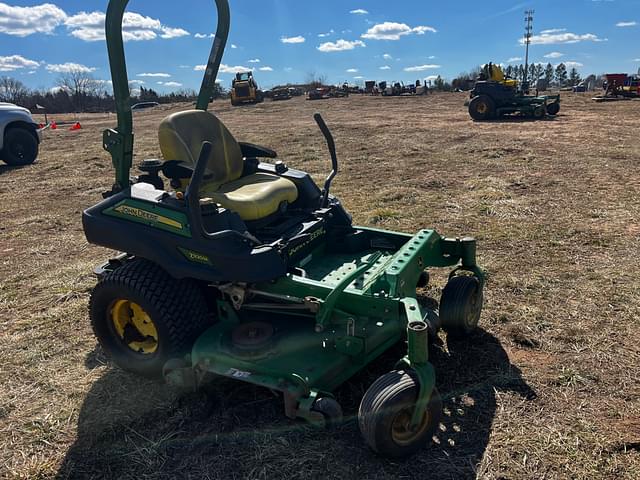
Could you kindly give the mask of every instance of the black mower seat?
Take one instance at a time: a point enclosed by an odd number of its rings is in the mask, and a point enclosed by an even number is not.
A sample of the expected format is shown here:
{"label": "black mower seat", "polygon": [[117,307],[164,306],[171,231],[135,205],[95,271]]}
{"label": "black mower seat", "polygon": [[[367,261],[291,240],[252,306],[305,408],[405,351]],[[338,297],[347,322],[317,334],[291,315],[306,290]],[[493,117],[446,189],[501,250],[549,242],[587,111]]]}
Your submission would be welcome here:
{"label": "black mower seat", "polygon": [[221,121],[211,113],[199,110],[191,110],[171,114],[161,122],[159,129],[159,141],[161,152],[166,160],[180,160],[195,166],[203,141],[212,142],[213,148],[207,164],[204,181],[200,193],[201,197],[211,198],[217,203],[239,214],[243,220],[249,221],[262,219],[276,213],[284,202],[292,203],[298,198],[298,192],[294,183],[288,179],[266,173],[258,173],[242,176],[244,162],[240,146],[233,136]]}

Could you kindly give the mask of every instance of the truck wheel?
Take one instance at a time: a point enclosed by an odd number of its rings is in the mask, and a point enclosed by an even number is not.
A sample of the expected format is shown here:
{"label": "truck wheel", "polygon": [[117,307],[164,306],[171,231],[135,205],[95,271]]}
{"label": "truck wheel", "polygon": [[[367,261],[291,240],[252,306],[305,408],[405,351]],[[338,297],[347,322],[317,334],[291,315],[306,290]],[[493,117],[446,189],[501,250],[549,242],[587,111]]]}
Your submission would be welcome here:
{"label": "truck wheel", "polygon": [[468,111],[473,120],[480,121],[489,119],[493,117],[495,113],[495,102],[491,98],[486,95],[480,95],[475,97],[470,101]]}
{"label": "truck wheel", "polygon": [[478,325],[483,303],[483,294],[480,282],[475,276],[457,276],[450,279],[443,290],[440,302],[439,314],[441,323],[443,328],[450,337],[457,338],[465,337],[474,331]]}
{"label": "truck wheel", "polygon": [[38,155],[39,149],[38,141],[36,135],[32,132],[24,128],[11,128],[5,132],[4,141],[4,147],[2,151],[3,160],[10,166],[21,166],[31,164],[35,161]]}
{"label": "truck wheel", "polygon": [[359,427],[365,440],[372,450],[384,456],[391,457],[403,457],[414,453],[427,445],[438,427],[442,411],[442,402],[435,387],[421,421],[415,430],[410,428],[411,417],[415,408],[419,389],[419,385],[414,373],[410,371],[392,371],[382,376],[375,381],[366,392],[361,402],[358,415]]}
{"label": "truck wheel", "polygon": [[168,360],[180,357],[189,352],[195,340],[207,327],[207,305],[199,288],[192,281],[176,281],[157,265],[145,260],[134,260],[106,275],[93,289],[89,304],[91,322],[96,337],[105,351],[119,367],[146,377],[157,378],[161,376],[163,367]]}
{"label": "truck wheel", "polygon": [[550,115],[554,116],[558,114],[560,110],[560,103],[556,101],[547,105],[547,113]]}

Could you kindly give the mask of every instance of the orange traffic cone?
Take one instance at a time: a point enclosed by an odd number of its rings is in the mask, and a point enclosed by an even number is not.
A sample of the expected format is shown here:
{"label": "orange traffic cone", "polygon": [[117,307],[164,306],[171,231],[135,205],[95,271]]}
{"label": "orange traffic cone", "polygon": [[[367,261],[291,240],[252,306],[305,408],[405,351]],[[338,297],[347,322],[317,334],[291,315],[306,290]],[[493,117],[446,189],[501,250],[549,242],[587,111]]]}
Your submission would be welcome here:
{"label": "orange traffic cone", "polygon": [[71,126],[72,127],[69,129],[73,131],[82,129],[80,122],[76,122],[75,124]]}
{"label": "orange traffic cone", "polygon": [[57,127],[57,123],[54,121],[52,122],[51,123],[51,127],[50,125],[51,130],[55,130],[59,127]]}

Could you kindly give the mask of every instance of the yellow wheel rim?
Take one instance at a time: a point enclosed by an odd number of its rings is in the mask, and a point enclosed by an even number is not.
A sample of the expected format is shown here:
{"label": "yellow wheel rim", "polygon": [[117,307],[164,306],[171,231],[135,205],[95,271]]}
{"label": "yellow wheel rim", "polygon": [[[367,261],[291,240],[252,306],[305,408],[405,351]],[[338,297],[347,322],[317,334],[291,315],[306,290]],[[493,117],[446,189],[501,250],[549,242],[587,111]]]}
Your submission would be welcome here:
{"label": "yellow wheel rim", "polygon": [[407,446],[412,444],[416,439],[420,438],[429,427],[430,417],[428,410],[424,413],[422,420],[415,430],[411,428],[411,420],[414,407],[409,407],[401,410],[395,417],[391,426],[391,432],[393,441],[400,446]]}
{"label": "yellow wheel rim", "polygon": [[484,103],[479,103],[477,107],[477,112],[483,114],[487,112],[488,108],[486,104]]}
{"label": "yellow wheel rim", "polygon": [[148,314],[137,303],[124,299],[119,299],[114,302],[110,312],[110,318],[116,333],[122,342],[130,349],[135,352],[146,355],[152,354],[158,349],[158,333],[155,325]]}

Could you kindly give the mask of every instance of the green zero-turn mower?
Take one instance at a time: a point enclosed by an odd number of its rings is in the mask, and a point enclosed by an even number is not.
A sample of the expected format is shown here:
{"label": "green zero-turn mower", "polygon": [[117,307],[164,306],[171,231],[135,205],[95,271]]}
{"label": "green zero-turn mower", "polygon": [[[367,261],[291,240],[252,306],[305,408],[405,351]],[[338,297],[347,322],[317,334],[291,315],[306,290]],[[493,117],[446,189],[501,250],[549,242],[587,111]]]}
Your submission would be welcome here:
{"label": "green zero-turn mower", "polygon": [[[477,326],[483,301],[483,273],[476,263],[476,242],[471,238],[444,238],[432,230],[422,230],[414,235],[353,226],[350,216],[329,190],[338,168],[333,138],[319,114],[314,117],[327,141],[333,169],[320,189],[307,173],[286,166],[271,149],[237,141],[219,119],[207,111],[229,31],[230,14],[227,0],[217,0],[218,28],[195,109],[169,115],[159,126],[159,145],[165,160],[146,160],[139,166],[144,175],[130,177],[134,140],[121,22],[128,0],[110,0],[106,20],[106,34],[119,126],[104,131],[103,146],[112,156],[117,181],[101,202],[83,213],[83,226],[88,242],[123,252],[95,270],[99,280],[90,298],[91,324],[102,347],[120,367],[144,376],[165,378],[168,383],[194,387],[209,373],[259,385],[283,393],[285,414],[292,419],[299,417],[321,426],[340,421],[343,412],[331,392],[396,344],[406,341],[408,353],[393,366],[393,370],[374,382],[363,397],[358,414],[360,430],[371,448],[383,455],[402,457],[428,444],[439,422],[441,402],[435,387],[435,373],[428,356],[429,339],[442,327],[451,335],[466,335]],[[427,284],[431,267],[451,267],[438,312],[418,302],[416,289]]]}

